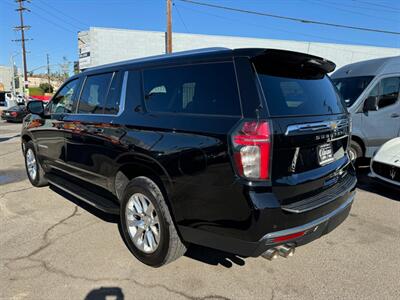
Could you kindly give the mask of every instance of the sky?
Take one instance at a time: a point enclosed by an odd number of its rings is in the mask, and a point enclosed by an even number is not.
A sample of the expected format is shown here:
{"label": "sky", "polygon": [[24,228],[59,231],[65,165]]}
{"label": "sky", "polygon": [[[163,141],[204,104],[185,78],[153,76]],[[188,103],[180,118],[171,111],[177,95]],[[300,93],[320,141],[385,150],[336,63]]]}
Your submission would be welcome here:
{"label": "sky", "polygon": [[[33,40],[27,41],[27,58],[28,70],[37,73],[45,72],[46,54],[50,55],[50,63],[52,70],[58,70],[64,56],[70,61],[78,60],[77,33],[86,30],[90,27],[107,27],[142,30],[165,31],[166,24],[165,13],[167,0],[32,0],[24,5],[32,11],[25,13],[25,24],[31,26],[25,37]],[[400,48],[400,35],[358,31],[289,21],[195,5],[177,0],[173,0],[173,32],[241,36],[263,38],[366,45]],[[400,1],[388,0],[211,0],[196,0],[202,2],[292,17],[361,27],[400,32]],[[20,38],[19,32],[14,31],[13,27],[19,25],[19,17],[15,9],[17,5],[14,0],[0,0],[0,65],[10,65],[11,56],[14,56],[17,66],[21,67],[21,44],[11,40]]]}

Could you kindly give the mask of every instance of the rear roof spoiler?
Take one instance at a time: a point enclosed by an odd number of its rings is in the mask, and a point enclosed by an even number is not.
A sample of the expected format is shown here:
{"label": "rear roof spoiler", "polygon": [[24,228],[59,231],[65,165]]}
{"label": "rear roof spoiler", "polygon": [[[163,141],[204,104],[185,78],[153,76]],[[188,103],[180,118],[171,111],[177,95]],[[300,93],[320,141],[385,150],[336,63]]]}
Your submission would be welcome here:
{"label": "rear roof spoiler", "polygon": [[270,49],[253,49],[251,56],[250,54],[251,59],[254,63],[265,61],[270,67],[281,68],[289,67],[293,67],[311,71],[316,72],[322,74],[326,74],[331,72],[335,70],[336,66],[333,62],[320,57],[298,52],[284,50]]}

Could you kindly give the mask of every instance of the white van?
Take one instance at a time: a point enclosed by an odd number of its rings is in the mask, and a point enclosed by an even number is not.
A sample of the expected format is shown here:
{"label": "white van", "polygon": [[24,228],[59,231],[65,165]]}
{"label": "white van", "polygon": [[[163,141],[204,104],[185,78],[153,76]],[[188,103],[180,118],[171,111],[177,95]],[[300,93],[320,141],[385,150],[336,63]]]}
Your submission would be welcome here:
{"label": "white van", "polygon": [[396,56],[359,62],[347,65],[334,72],[331,77],[333,81],[341,93],[348,109],[351,115],[353,128],[351,146],[349,152],[352,160],[362,157],[371,158],[379,147],[387,141],[396,137],[400,136],[400,102],[399,98],[400,82],[400,56]]}

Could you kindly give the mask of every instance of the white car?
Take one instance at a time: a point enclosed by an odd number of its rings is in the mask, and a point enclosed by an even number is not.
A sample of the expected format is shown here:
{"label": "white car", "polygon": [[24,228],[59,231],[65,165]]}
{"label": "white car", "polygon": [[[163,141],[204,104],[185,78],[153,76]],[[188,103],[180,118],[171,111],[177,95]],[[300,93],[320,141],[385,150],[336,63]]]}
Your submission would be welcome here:
{"label": "white car", "polygon": [[383,181],[400,187],[400,137],[389,140],[377,152],[371,161],[371,172],[369,175],[370,177],[379,179]]}

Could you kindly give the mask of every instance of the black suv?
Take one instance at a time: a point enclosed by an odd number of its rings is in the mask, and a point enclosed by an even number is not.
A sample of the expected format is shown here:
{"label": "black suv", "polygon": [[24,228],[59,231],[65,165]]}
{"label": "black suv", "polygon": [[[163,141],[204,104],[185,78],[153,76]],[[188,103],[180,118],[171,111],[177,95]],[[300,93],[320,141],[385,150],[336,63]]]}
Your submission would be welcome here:
{"label": "black suv", "polygon": [[331,231],[347,217],[354,198],[356,179],[354,169],[347,154],[350,130],[349,118],[341,98],[327,74],[336,67],[333,63],[322,58],[294,52],[268,49],[240,49],[212,48],[151,57],[92,68],[68,79],[45,108],[41,101],[28,103],[30,114],[25,118],[21,136],[28,178],[35,187],[49,183],[108,213],[120,215],[122,234],[131,252],[143,263],[153,266],[161,266],[181,256],[191,242],[243,256],[262,256],[268,258],[292,255],[295,247],[309,242]]}

